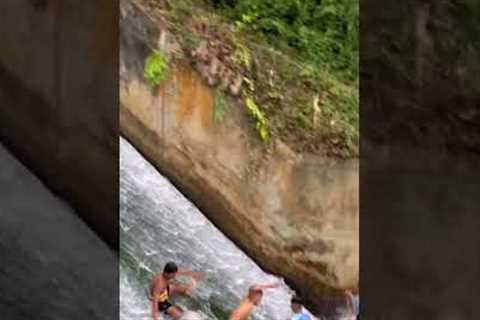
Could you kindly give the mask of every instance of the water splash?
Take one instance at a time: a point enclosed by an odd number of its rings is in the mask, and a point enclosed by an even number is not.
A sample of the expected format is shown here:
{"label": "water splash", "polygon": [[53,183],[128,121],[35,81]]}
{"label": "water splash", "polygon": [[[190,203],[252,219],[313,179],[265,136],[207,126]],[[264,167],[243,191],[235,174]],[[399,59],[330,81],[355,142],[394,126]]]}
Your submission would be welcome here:
{"label": "water splash", "polygon": [[[175,302],[187,309],[198,311],[208,316],[209,319],[226,320],[230,312],[244,296],[250,284],[276,281],[280,280],[265,273],[246,255],[205,218],[201,212],[178,191],[160,174],[124,139],[120,139],[120,258],[120,319],[127,320],[150,319],[149,306],[145,291],[153,271],[158,273],[167,261],[174,261],[181,265],[205,272],[207,276],[194,291],[190,298],[176,298]],[[252,318],[256,320],[286,320],[291,314],[289,306],[292,292],[281,280],[282,286],[278,289],[267,290],[262,303]]]}

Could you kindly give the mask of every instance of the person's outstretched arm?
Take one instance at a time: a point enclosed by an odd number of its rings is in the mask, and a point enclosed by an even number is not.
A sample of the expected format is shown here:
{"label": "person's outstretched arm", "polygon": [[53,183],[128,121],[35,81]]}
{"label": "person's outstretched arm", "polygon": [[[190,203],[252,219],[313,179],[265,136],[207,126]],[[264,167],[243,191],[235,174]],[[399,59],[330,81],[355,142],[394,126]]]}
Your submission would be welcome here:
{"label": "person's outstretched arm", "polygon": [[184,284],[186,285],[180,284],[171,284],[170,287],[171,292],[173,293],[173,292],[181,294],[190,294],[192,290],[196,287],[197,283],[194,278],[189,284]]}
{"label": "person's outstretched arm", "polygon": [[196,279],[200,279],[203,278],[204,274],[203,272],[196,272],[191,270],[187,268],[179,268],[178,272],[177,270],[177,275],[178,275],[188,276]]}
{"label": "person's outstretched arm", "polygon": [[280,287],[280,283],[276,282],[278,283],[264,284],[257,284],[252,286],[254,289],[259,290],[267,289],[276,288]]}

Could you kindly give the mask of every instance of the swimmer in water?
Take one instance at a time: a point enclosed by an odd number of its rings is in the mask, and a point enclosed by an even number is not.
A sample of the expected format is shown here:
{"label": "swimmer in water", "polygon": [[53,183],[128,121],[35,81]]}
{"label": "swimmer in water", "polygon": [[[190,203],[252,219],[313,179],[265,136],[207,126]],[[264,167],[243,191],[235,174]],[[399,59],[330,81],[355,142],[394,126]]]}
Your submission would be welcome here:
{"label": "swimmer in water", "polygon": [[249,287],[248,295],[242,300],[240,304],[230,315],[229,320],[245,320],[250,316],[253,311],[254,307],[259,305],[263,296],[263,290],[270,288],[277,288],[281,285],[278,283],[273,284],[257,285]]}
{"label": "swimmer in water", "polygon": [[[175,293],[184,294],[189,294],[196,285],[196,280],[203,278],[203,273],[193,271],[185,269],[179,269],[177,265],[172,262],[168,262],[165,266],[163,272],[153,277],[150,287],[149,296],[151,303],[152,316],[153,320],[158,320],[158,313],[162,312],[176,319],[180,319],[184,311],[179,307],[171,304],[169,300],[171,294]],[[189,285],[181,285],[173,283],[173,281],[177,275],[189,276],[194,280]]]}

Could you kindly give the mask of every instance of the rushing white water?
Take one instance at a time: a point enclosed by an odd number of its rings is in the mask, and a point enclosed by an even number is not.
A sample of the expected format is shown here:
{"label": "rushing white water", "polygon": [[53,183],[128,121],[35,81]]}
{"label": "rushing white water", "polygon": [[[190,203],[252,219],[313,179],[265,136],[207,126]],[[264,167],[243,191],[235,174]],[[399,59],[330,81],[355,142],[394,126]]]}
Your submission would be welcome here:
{"label": "rushing white water", "polygon": [[170,182],[160,174],[124,139],[120,139],[120,305],[120,320],[150,319],[150,313],[146,290],[152,273],[159,272],[167,261],[174,261],[183,266],[207,273],[205,278],[188,298],[178,298],[174,301],[185,308],[202,312],[209,319],[226,320],[230,312],[244,296],[249,285],[275,281],[282,281],[281,288],[266,290],[262,303],[255,312],[253,319],[285,320],[291,315],[290,306],[291,291],[282,280],[265,273],[248,257],[206,219],[200,211],[172,186]]}

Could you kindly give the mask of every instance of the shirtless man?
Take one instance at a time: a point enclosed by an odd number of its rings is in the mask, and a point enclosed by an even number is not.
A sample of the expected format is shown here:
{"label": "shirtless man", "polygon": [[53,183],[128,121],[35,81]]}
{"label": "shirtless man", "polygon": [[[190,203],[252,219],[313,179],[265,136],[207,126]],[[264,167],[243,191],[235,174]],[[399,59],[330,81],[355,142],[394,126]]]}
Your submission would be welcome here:
{"label": "shirtless man", "polygon": [[263,290],[269,288],[278,288],[281,284],[275,283],[276,284],[255,285],[250,287],[247,296],[242,300],[240,304],[230,315],[229,320],[244,320],[248,318],[252,312],[255,306],[259,305],[263,296]]}
{"label": "shirtless man", "polygon": [[[158,315],[159,311],[167,314],[176,319],[178,319],[182,316],[183,312],[181,308],[170,303],[169,298],[172,293],[189,294],[196,284],[196,280],[203,278],[203,273],[195,272],[185,269],[179,269],[176,264],[172,262],[168,262],[165,266],[163,272],[153,277],[150,287],[149,296],[151,303],[152,316],[153,320],[158,320]],[[181,285],[173,283],[173,281],[177,275],[182,275],[191,277],[193,280],[189,285]]]}

